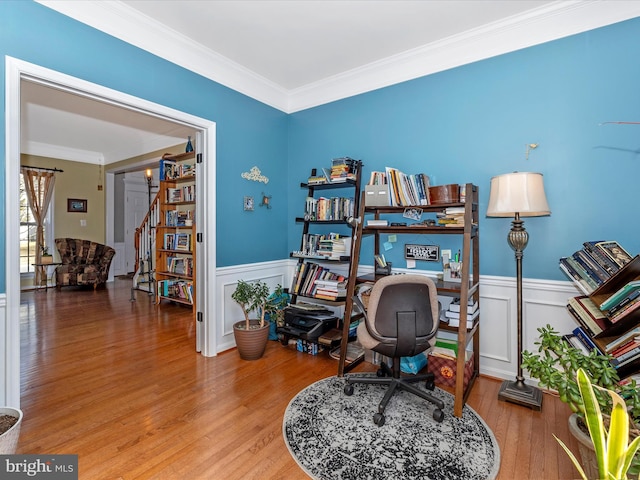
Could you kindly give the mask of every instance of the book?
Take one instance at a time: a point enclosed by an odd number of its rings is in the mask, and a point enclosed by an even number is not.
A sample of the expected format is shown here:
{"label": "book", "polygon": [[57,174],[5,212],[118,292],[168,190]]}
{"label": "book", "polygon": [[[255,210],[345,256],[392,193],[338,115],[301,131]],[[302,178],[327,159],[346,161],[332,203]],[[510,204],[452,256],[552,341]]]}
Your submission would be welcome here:
{"label": "book", "polygon": [[599,248],[596,245],[604,241],[588,241],[583,243],[584,250],[599,264],[611,275],[617,272],[621,267],[615,262]]}
{"label": "book", "polygon": [[629,363],[637,358],[640,358],[640,346],[639,346],[611,360],[611,362],[614,367],[621,366],[627,363]]}
{"label": "book", "polygon": [[[453,312],[460,312],[460,298],[456,296],[452,301],[449,306],[449,310]],[[473,314],[478,308],[478,302],[474,302],[472,298],[470,298],[467,305],[467,314]]]}
{"label": "book", "polygon": [[589,286],[593,290],[598,288],[599,284],[594,278],[590,276],[583,266],[572,256],[570,257],[566,257],[566,260],[573,268],[578,274]]}
{"label": "book", "polygon": [[628,283],[621,288],[613,294],[600,304],[600,310],[608,310],[617,305],[624,300],[628,296],[636,291],[640,290],[640,280],[636,280]]}
{"label": "book", "polygon": [[[450,327],[454,327],[455,328],[459,327],[460,323],[459,319],[449,319],[449,323],[448,323]],[[467,320],[467,325],[466,327],[468,330],[472,328],[473,328],[474,322],[473,320],[469,320],[468,322]]]}
{"label": "book", "polygon": [[634,337],[634,339],[622,345],[611,352],[611,355],[615,357],[619,357],[636,348],[640,346],[640,341],[638,337]]}
{"label": "book", "polygon": [[327,346],[331,348],[335,347],[340,344],[342,337],[342,330],[337,328],[333,328],[325,333],[318,337],[318,343],[322,345]]}
{"label": "book", "polygon": [[587,284],[573,269],[568,263],[564,257],[560,259],[559,264],[560,269],[574,282],[574,284],[584,295],[588,295],[595,290]]}
{"label": "book", "polygon": [[592,340],[586,333],[582,327],[578,325],[571,333],[576,336],[587,348],[591,352],[595,348],[599,353],[602,353],[600,349]]}
{"label": "book", "polygon": [[576,251],[574,255],[582,265],[588,272],[591,275],[601,284],[608,280],[612,276],[604,269],[583,249],[583,250]]}
{"label": "book", "polygon": [[628,315],[632,313],[640,308],[640,299],[636,299],[624,307],[620,310],[616,311],[614,315],[609,315],[609,319],[613,324],[621,320]]}
{"label": "book", "polygon": [[367,225],[368,227],[375,226],[388,226],[388,220],[383,220],[369,219],[371,220],[367,220]]}
{"label": "book", "polygon": [[587,347],[576,335],[572,334],[566,334],[561,337],[573,347],[578,349],[585,355],[589,355],[590,351]]}
{"label": "book", "polygon": [[[445,316],[450,319],[460,319],[460,312],[450,311],[452,310],[448,310],[445,312]],[[474,310],[476,311],[470,314],[467,314],[466,318],[468,322],[471,321],[471,322],[478,317],[480,312],[479,310]],[[448,323],[451,325],[451,322]]]}
{"label": "book", "polygon": [[585,296],[571,297],[568,303],[568,307],[577,314],[579,319],[583,320],[583,325],[587,326],[587,331],[594,336],[600,334],[604,330],[609,327],[609,322],[606,316],[589,297]]}
{"label": "book", "polygon": [[628,252],[616,241],[603,241],[597,243],[596,246],[598,248],[607,256],[620,267],[622,267],[628,263],[633,259]]}
{"label": "book", "polygon": [[640,335],[640,326],[632,329],[621,335],[615,339],[609,342],[605,347],[605,352],[609,353],[621,345],[627,342],[633,338]]}

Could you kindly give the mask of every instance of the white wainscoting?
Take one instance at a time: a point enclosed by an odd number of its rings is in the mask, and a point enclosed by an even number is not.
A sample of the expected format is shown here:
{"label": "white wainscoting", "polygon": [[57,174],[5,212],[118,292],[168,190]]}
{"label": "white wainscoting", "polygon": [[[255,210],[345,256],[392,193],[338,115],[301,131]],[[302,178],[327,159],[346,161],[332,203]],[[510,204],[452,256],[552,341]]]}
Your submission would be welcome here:
{"label": "white wainscoting", "polygon": [[241,308],[231,297],[239,280],[250,281],[260,280],[266,283],[272,291],[279,283],[285,288],[289,287],[292,269],[289,260],[277,261],[217,268],[216,273],[217,286],[218,290],[216,302],[217,306],[217,316],[223,320],[215,322],[218,329],[216,350],[218,353],[235,347],[235,341],[233,335],[233,324],[244,319]]}
{"label": "white wainscoting", "polygon": [[[481,276],[480,282],[481,312],[480,355],[480,372],[485,375],[503,379],[513,379],[517,372],[517,306],[515,278],[488,276]],[[562,333],[571,332],[577,325],[566,309],[567,298],[581,294],[570,282],[529,279],[523,279],[523,350],[535,351],[538,337],[538,328],[549,324]],[[230,297],[238,280],[263,280],[272,287],[279,283],[289,288],[297,261],[286,260],[247,265],[217,268],[217,277],[219,289],[218,312],[224,322],[217,322],[220,328],[218,352],[235,347],[232,331],[232,325],[243,318],[240,308]],[[372,267],[361,266],[358,274],[371,273]],[[393,269],[397,273],[424,273],[406,269]]]}

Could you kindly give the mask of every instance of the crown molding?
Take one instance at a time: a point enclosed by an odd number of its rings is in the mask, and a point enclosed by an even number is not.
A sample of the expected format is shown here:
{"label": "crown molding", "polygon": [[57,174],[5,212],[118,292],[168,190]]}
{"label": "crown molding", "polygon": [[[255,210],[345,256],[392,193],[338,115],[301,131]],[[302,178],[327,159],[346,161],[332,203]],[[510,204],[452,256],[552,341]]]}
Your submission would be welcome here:
{"label": "crown molding", "polygon": [[118,1],[83,2],[64,0],[35,0],[43,5],[156,55],[284,112],[291,113],[453,68],[459,66],[605,26],[640,16],[640,2],[619,0],[563,0],[429,44],[293,90],[285,89],[259,75],[174,31]]}
{"label": "crown molding", "polygon": [[100,165],[104,165],[104,157],[102,153],[49,144],[38,142],[29,142],[22,147],[22,153],[30,155],[45,157],[78,162]]}

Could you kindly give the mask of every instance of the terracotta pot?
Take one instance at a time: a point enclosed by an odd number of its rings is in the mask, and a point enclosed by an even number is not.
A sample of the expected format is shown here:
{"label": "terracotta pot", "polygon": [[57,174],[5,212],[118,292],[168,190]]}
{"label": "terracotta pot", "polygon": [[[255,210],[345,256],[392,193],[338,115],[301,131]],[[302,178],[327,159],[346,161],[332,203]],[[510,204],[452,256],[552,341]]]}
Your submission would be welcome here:
{"label": "terracotta pot", "polygon": [[579,416],[574,413],[569,418],[569,430],[579,443],[578,448],[581,461],[581,465],[585,472],[588,478],[593,479],[599,478],[599,471],[594,447],[589,434],[581,429],[578,423]]}
{"label": "terracotta pot", "polygon": [[244,320],[233,324],[233,331],[236,344],[240,357],[245,360],[255,360],[261,358],[264,353],[268,341],[269,329],[269,322],[265,322],[263,327],[259,326],[260,320],[250,320],[250,330],[245,329],[246,322]]}
{"label": "terracotta pot", "polygon": [[7,415],[15,417],[19,420],[7,431],[3,434],[0,435],[0,455],[8,455],[15,454],[17,446],[23,415],[22,410],[10,407],[0,407],[0,415]]}

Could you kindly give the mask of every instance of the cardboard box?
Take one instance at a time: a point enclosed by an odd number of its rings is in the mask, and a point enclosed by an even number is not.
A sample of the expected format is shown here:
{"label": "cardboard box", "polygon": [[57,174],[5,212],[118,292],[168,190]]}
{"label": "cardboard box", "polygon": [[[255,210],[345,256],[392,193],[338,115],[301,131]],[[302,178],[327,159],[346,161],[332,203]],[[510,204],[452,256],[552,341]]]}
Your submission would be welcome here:
{"label": "cardboard box", "polygon": [[[433,373],[435,377],[435,383],[438,385],[442,385],[450,387],[455,387],[456,379],[456,368],[457,370],[456,360],[432,355],[428,355],[428,372]],[[473,354],[470,354],[470,358],[466,361],[464,371],[464,388],[466,388],[474,370],[474,359]]]}
{"label": "cardboard box", "polygon": [[389,185],[365,185],[365,206],[389,206]]}

